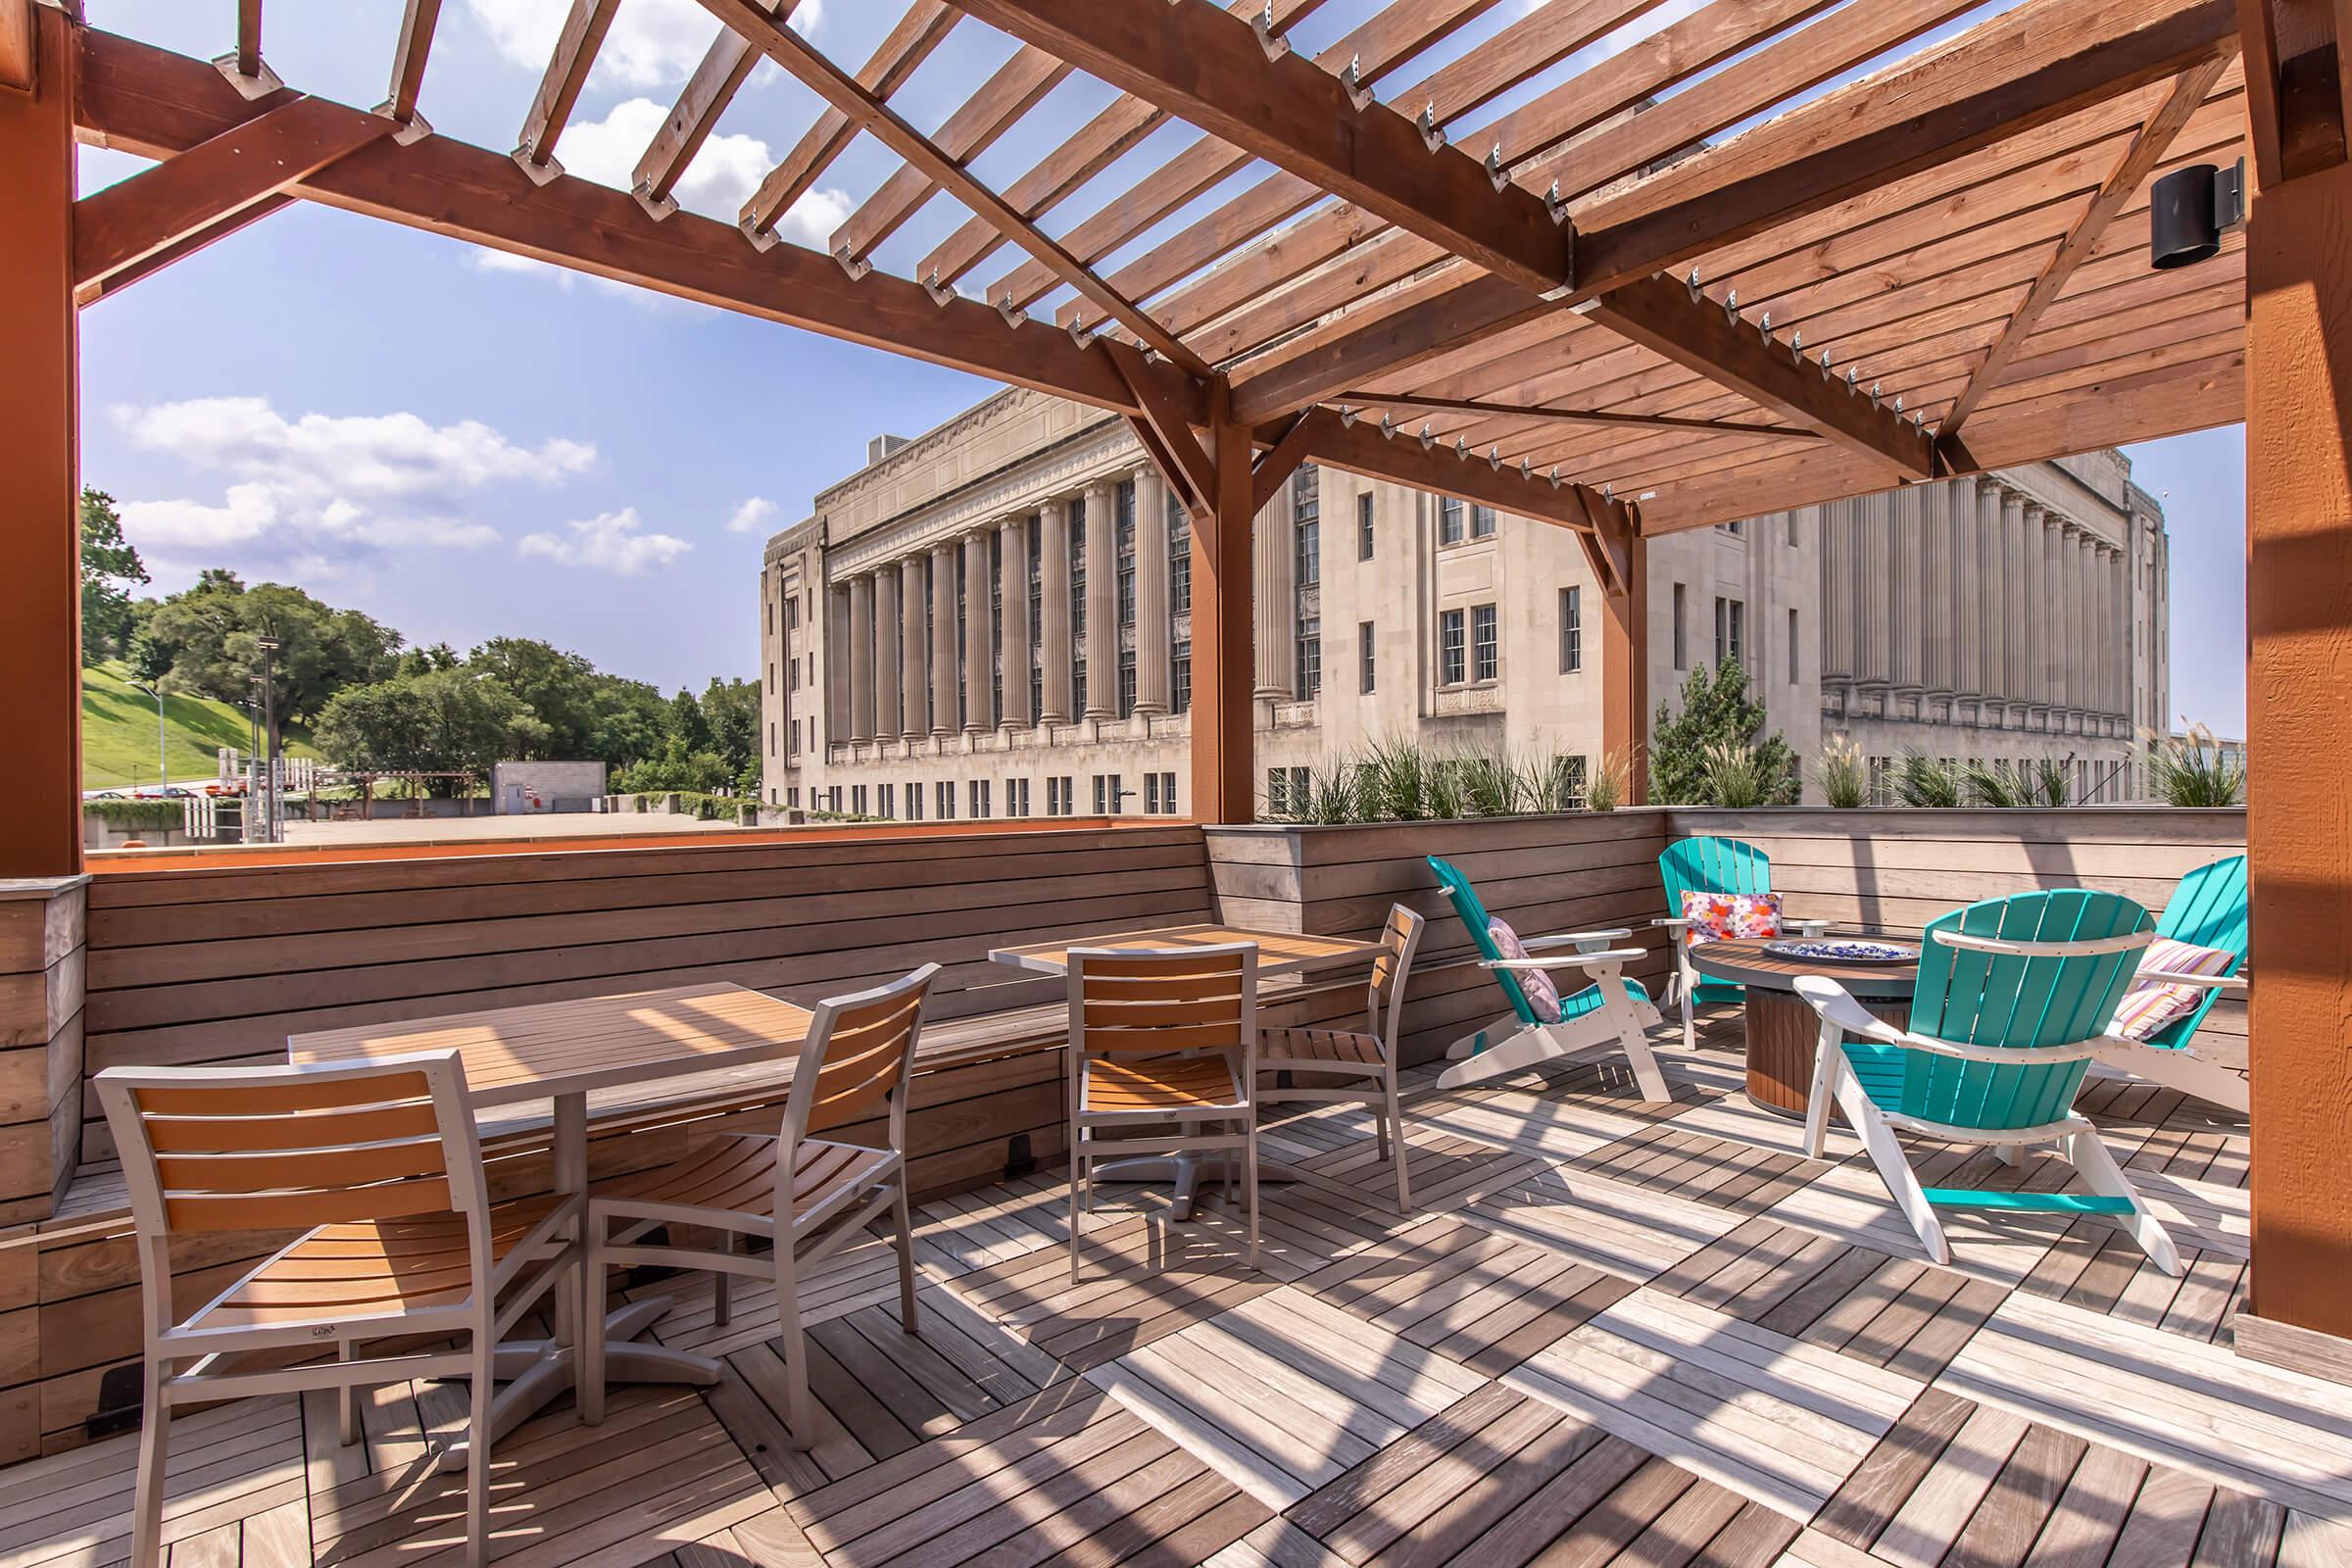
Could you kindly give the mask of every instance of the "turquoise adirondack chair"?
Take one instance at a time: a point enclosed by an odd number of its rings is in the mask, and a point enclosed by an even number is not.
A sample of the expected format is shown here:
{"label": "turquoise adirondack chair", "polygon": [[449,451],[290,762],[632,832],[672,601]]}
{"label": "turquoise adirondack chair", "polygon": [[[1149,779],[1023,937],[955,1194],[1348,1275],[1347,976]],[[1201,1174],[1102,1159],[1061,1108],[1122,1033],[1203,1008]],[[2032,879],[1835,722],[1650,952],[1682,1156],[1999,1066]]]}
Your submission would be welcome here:
{"label": "turquoise adirondack chair", "polygon": [[2204,994],[2193,1011],[2142,1040],[2124,1039],[2101,1058],[2111,1065],[2243,1113],[2251,1108],[2248,1080],[2199,1055],[2190,1043],[2216,1001],[2224,994],[2242,995],[2247,987],[2238,973],[2250,950],[2246,857],[2235,856],[2197,867],[2181,879],[2156,924],[2157,937],[2229,952],[2234,956],[2220,976],[2208,976],[2142,969],[2139,978],[2157,977],[2199,988]]}
{"label": "turquoise adirondack chair", "polygon": [[[1442,1089],[1497,1077],[1616,1039],[1625,1053],[1644,1102],[1665,1102],[1671,1097],[1643,1030],[1659,1021],[1656,1007],[1640,982],[1624,975],[1624,964],[1644,956],[1642,949],[1612,946],[1632,934],[1625,928],[1520,939],[1530,957],[1507,958],[1490,931],[1490,917],[1471,883],[1456,867],[1434,856],[1427,860],[1482,956],[1481,966],[1494,973],[1512,1010],[1448,1049],[1452,1062],[1436,1080]],[[1547,1016],[1517,978],[1522,971],[1580,969],[1592,982],[1560,998],[1556,1016]],[[1534,956],[1546,949],[1573,949],[1550,956]]]}
{"label": "turquoise adirondack chair", "polygon": [[[2113,1215],[2167,1274],[2180,1274],[2181,1263],[2168,1235],[2084,1118],[2071,1108],[2089,1062],[2113,1044],[2107,1030],[2155,926],[2144,907],[2114,895],[2068,888],[1984,901],[1939,916],[1927,927],[1908,1030],[1875,1018],[1828,976],[1802,976],[1795,988],[1823,1019],[1807,1126],[1808,1150],[1823,1152],[1831,1103],[1840,1108],[1932,1259],[1948,1263],[1951,1252],[1936,1211],[1943,1206]],[[2025,1147],[2055,1142],[2090,1192],[2051,1194],[1921,1187],[1896,1139],[1898,1131],[1994,1148],[2010,1161]]]}
{"label": "turquoise adirondack chair", "polygon": [[[1699,975],[1690,961],[1690,922],[1680,917],[1686,892],[1737,895],[1758,895],[1772,892],[1770,857],[1742,841],[1720,837],[1697,837],[1673,842],[1658,858],[1670,915],[1652,924],[1673,931],[1677,963],[1675,990],[1680,999],[1685,1050],[1695,1050],[1694,1007],[1699,1004],[1740,1004],[1744,999],[1744,986]],[[1813,936],[1833,923],[1826,920],[1796,920],[1784,915],[1784,923],[1797,936]]]}

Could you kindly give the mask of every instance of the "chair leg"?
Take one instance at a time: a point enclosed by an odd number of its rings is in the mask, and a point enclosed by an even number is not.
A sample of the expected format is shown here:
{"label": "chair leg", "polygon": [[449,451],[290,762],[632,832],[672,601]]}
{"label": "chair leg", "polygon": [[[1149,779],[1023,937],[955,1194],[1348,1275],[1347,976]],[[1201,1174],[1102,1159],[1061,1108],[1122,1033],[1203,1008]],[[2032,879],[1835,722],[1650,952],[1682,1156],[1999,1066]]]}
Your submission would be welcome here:
{"label": "chair leg", "polygon": [[1838,1073],[1836,1099],[1860,1138],[1871,1160],[1932,1260],[1938,1264],[1950,1263],[1949,1243],[1893,1132],[1849,1071]]}
{"label": "chair leg", "polygon": [[1845,1068],[1845,1060],[1841,1050],[1842,1032],[1838,1025],[1824,1018],[1820,1029],[1808,1102],[1805,1146],[1807,1154],[1818,1159],[1825,1152],[1830,1111],[1838,1088],[1838,1078]]}
{"label": "chair leg", "polygon": [[[466,1538],[466,1568],[482,1568],[488,1557],[489,1541],[488,1500],[492,1408],[495,1392],[495,1340],[486,1323],[473,1332],[467,1468]],[[595,1330],[583,1324],[582,1341],[598,1337]]]}
{"label": "chair leg", "polygon": [[2095,1193],[2128,1199],[2133,1207],[2122,1221],[2123,1227],[2143,1249],[2165,1274],[2178,1277],[2184,1267],[2169,1235],[2093,1130],[2084,1129],[2070,1136],[2065,1144],[2065,1155]]}
{"label": "chair leg", "polygon": [[910,1335],[917,1333],[916,1289],[911,1248],[911,1224],[904,1168],[902,1167],[894,1198],[899,1258],[903,1328]]}
{"label": "chair leg", "polygon": [[579,1330],[575,1352],[578,1370],[576,1396],[583,1425],[597,1425],[603,1420],[606,1396],[606,1337],[604,1328],[608,1312],[608,1267],[605,1257],[607,1222],[597,1214],[585,1213],[582,1222],[585,1244],[579,1266]]}
{"label": "chair leg", "polygon": [[[360,1430],[357,1403],[357,1389],[352,1385],[347,1383],[337,1388],[338,1438],[342,1446],[352,1446],[360,1441]],[[348,1362],[353,1358],[355,1347],[352,1341],[344,1340],[337,1344],[337,1360]]]}
{"label": "chair leg", "polygon": [[1258,1171],[1257,1132],[1253,1108],[1245,1118],[1244,1181],[1247,1209],[1248,1241],[1247,1263],[1253,1269],[1258,1266],[1260,1232],[1260,1193]]}
{"label": "chair leg", "polygon": [[[1594,979],[1605,999],[1605,1005],[1644,1102],[1656,1103],[1670,1102],[1672,1096],[1638,1018],[1631,994],[1627,988],[1621,970],[1613,967],[1600,971]],[[1690,1021],[1686,1012],[1687,1031]]]}
{"label": "chair leg", "polygon": [[1080,1191],[1084,1158],[1083,1130],[1074,1127],[1069,1157],[1068,1245],[1069,1276],[1072,1285],[1079,1280],[1079,1252],[1082,1218],[1081,1195]]}
{"label": "chair leg", "polygon": [[804,1452],[814,1446],[813,1412],[808,1373],[808,1354],[797,1286],[797,1262],[794,1239],[787,1228],[780,1227],[774,1246],[776,1293],[781,1322],[779,1336],[786,1355],[787,1418],[791,1446]]}
{"label": "chair leg", "polygon": [[1395,1128],[1395,1169],[1399,1216],[1411,1213],[1406,1141],[1401,1123],[1400,1104],[1394,1064],[1387,1071],[1385,1085],[1386,1119]]}
{"label": "chair leg", "polygon": [[170,1419],[170,1409],[163,1393],[164,1365],[151,1351],[145,1365],[143,1417],[136,1481],[132,1568],[161,1568],[163,1560],[162,1516]]}
{"label": "chair leg", "polygon": [[[731,1324],[731,1275],[723,1270],[714,1270],[712,1274],[714,1327],[723,1328]],[[718,1250],[732,1255],[739,1250],[739,1240],[733,1232],[725,1232],[720,1235]]]}
{"label": "chair leg", "polygon": [[1695,973],[1690,962],[1687,938],[1678,934],[1678,986],[1681,1007],[1684,1050],[1695,1053],[1694,994],[1696,981]]}

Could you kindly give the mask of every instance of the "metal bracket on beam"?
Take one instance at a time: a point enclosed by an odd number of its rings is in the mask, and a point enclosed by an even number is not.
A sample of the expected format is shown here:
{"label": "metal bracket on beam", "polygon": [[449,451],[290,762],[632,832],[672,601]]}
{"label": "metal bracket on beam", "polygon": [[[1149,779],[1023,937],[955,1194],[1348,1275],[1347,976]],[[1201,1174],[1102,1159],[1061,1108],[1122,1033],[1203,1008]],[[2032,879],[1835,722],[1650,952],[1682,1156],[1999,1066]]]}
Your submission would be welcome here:
{"label": "metal bracket on beam", "polygon": [[935,267],[920,282],[936,306],[945,310],[957,296],[952,286],[942,284],[938,270]]}
{"label": "metal bracket on beam", "polygon": [[[1075,345],[1082,350],[1094,346],[1098,333],[1083,323],[1082,319],[1073,317],[1065,325],[1065,329]],[[1144,353],[1147,364],[1155,357],[1155,352],[1147,348]],[[1021,313],[1019,320],[1013,320],[1009,315],[1006,318],[1016,325],[1027,319],[1026,313]]]}
{"label": "metal bracket on beam", "polygon": [[214,59],[212,63],[230,83],[250,102],[283,89],[284,83],[266,62],[259,62],[258,74],[250,77],[238,71],[236,51],[232,50]]}
{"label": "metal bracket on beam", "polygon": [[1443,150],[1446,143],[1446,131],[1435,120],[1434,102],[1427,102],[1414,122],[1428,150],[1433,154]]}
{"label": "metal bracket on beam", "polygon": [[[631,187],[631,195],[648,215],[660,221],[674,215],[680,209],[674,197],[666,194],[658,196],[653,194],[650,182],[638,182]],[[774,243],[772,234],[768,243]]]}
{"label": "metal bracket on beam", "polygon": [[420,113],[415,114],[406,122],[400,122],[391,114],[392,102],[388,99],[370,112],[381,118],[393,120],[397,127],[393,133],[393,140],[403,146],[413,145],[433,134],[432,126]]}
{"label": "metal bracket on beam", "polygon": [[1262,12],[1252,19],[1252,27],[1269,63],[1278,61],[1291,51],[1286,37],[1274,30],[1273,3],[1269,0]]}
{"label": "metal bracket on beam", "polygon": [[510,155],[513,160],[531,179],[535,185],[544,186],[563,176],[564,171],[561,163],[552,157],[543,162],[538,160],[534,149],[527,143],[514,148]]}
{"label": "metal bracket on beam", "polygon": [[851,247],[845,244],[832,253],[837,263],[853,281],[861,280],[872,271],[871,262],[855,255]]}
{"label": "metal bracket on beam", "polygon": [[1340,79],[1348,93],[1354,109],[1359,113],[1369,108],[1375,101],[1375,95],[1372,89],[1361,81],[1360,57],[1353,57],[1340,74]]}
{"label": "metal bracket on beam", "polygon": [[[1014,305],[1009,292],[995,302],[995,307],[1007,325],[1016,328],[1026,324],[1029,318],[1026,311]],[[863,273],[852,274],[858,277]],[[870,265],[865,269],[870,271]]]}

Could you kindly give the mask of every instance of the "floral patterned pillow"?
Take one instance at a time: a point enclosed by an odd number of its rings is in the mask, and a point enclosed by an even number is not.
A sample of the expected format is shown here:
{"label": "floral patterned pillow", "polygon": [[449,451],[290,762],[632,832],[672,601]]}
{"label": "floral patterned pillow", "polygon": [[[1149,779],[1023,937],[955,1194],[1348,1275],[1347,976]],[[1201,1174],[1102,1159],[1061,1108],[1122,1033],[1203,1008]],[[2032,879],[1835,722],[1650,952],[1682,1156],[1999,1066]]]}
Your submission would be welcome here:
{"label": "floral patterned pillow", "polygon": [[1721,940],[1752,940],[1777,938],[1784,934],[1779,894],[1735,895],[1690,891],[1682,895],[1682,917],[1690,923],[1686,938],[1692,945]]}
{"label": "floral patterned pillow", "polygon": [[[1562,1017],[1559,994],[1547,972],[1540,969],[1514,969],[1501,972],[1516,984],[1540,1023],[1557,1023]],[[1489,917],[1489,934],[1501,957],[1507,959],[1523,959],[1530,956],[1514,929],[1499,917]]]}

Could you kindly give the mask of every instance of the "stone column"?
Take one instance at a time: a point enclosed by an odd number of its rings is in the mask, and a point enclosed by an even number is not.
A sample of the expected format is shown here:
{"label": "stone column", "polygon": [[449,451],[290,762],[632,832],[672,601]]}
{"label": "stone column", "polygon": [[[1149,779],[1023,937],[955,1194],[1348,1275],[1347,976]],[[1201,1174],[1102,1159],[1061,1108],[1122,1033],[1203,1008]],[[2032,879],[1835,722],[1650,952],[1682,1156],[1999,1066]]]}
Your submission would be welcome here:
{"label": "stone column", "polygon": [[989,530],[982,528],[963,536],[965,595],[963,730],[967,735],[981,733],[994,727],[996,716],[992,710],[992,691],[995,661],[993,649]]}
{"label": "stone column", "polygon": [[1108,719],[1117,713],[1118,634],[1116,581],[1116,482],[1105,479],[1091,483],[1085,492],[1086,551],[1085,639],[1088,673],[1084,718]]}
{"label": "stone column", "polygon": [[1040,724],[1068,723],[1072,717],[1071,668],[1073,656],[1070,609],[1070,576],[1068,504],[1056,498],[1042,505],[1040,523],[1041,581],[1040,640],[1042,672]]}
{"label": "stone column", "polygon": [[956,582],[957,544],[953,540],[937,543],[930,549],[931,676],[932,710],[930,731],[936,738],[955,734],[958,727],[956,667]]}
{"label": "stone column", "polygon": [[1948,614],[1950,645],[1948,668],[1950,684],[1955,693],[1974,693],[1980,689],[1975,645],[1981,586],[1977,542],[1979,527],[1979,481],[1972,477],[1946,481],[1947,499],[1951,603]]}
{"label": "stone column", "polygon": [[999,522],[999,585],[1003,701],[999,721],[1005,728],[1026,727],[1033,722],[1029,702],[1030,637],[1027,586],[1027,531],[1025,514],[1013,514]]}
{"label": "stone column", "polygon": [[899,568],[895,564],[877,567],[872,577],[875,655],[873,680],[876,741],[895,741],[904,732],[903,708],[901,626],[903,593]]}
{"label": "stone column", "polygon": [[2035,623],[2040,609],[2032,598],[2025,564],[2029,549],[2028,501],[2021,492],[2010,492],[2004,499],[2005,614],[2004,618],[2003,661],[2006,693],[2012,701],[2030,701],[2034,682],[2031,672],[2034,646],[2041,634]]}
{"label": "stone column", "polygon": [[1952,618],[1957,585],[1953,563],[1951,515],[1957,481],[1945,480],[1926,487],[1921,521],[1921,680],[1928,690],[1947,693],[1955,688],[1951,659]]}
{"label": "stone column", "polygon": [[2070,562],[2068,578],[2070,645],[2074,652],[2074,691],[2069,706],[2086,718],[2077,729],[2087,730],[2086,716],[2098,707],[2092,672],[2093,611],[2089,580],[2093,540],[2087,530],[2077,530]]}
{"label": "stone column", "polygon": [[2001,548],[2004,496],[2001,485],[1987,480],[1981,484],[1978,498],[1979,541],[1978,687],[1987,704],[1996,704],[2007,698],[2002,653],[2006,622],[2003,552]]}
{"label": "stone column", "polygon": [[871,743],[875,733],[874,650],[874,579],[869,572],[852,578],[849,587],[849,675],[850,739],[855,743]]}
{"label": "stone column", "polygon": [[1137,677],[1137,712],[1159,715],[1170,710],[1172,640],[1166,485],[1156,468],[1145,464],[1135,471],[1137,578],[1135,635]]}
{"label": "stone column", "polygon": [[1856,676],[1853,634],[1856,617],[1854,560],[1854,502],[1838,500],[1819,509],[1822,545],[1822,678],[1851,680]]}
{"label": "stone column", "polygon": [[926,635],[926,564],[921,557],[907,557],[899,565],[901,595],[900,627],[901,735],[910,743],[928,731],[929,647]]}
{"label": "stone column", "polygon": [[827,587],[825,599],[825,620],[823,625],[825,714],[824,732],[827,744],[845,742],[850,738],[849,633],[849,594],[846,585]]}
{"label": "stone column", "polygon": [[1297,693],[1296,576],[1293,498],[1287,481],[1254,519],[1252,537],[1254,594],[1253,628],[1256,697],[1288,701]]}

